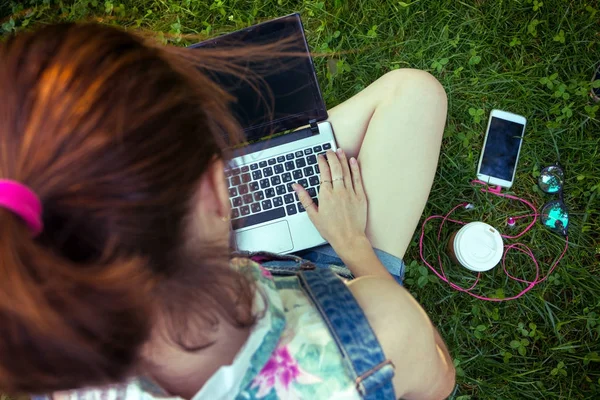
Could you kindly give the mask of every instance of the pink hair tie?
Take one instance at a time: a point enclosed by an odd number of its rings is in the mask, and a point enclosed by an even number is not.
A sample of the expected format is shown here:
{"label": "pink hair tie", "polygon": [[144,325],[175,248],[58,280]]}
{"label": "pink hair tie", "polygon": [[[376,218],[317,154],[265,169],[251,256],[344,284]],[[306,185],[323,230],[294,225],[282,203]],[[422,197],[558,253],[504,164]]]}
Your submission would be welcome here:
{"label": "pink hair tie", "polygon": [[21,218],[27,225],[35,238],[43,229],[43,225],[41,216],[42,212],[42,207],[40,199],[31,189],[24,185],[15,181],[10,180],[0,179],[0,207],[9,210]]}

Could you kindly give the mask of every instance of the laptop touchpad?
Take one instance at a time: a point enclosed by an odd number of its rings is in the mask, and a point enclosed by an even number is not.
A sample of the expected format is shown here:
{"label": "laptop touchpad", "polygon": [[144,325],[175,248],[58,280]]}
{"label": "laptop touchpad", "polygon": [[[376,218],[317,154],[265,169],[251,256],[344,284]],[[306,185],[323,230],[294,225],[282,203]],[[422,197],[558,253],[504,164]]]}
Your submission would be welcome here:
{"label": "laptop touchpad", "polygon": [[293,250],[293,244],[289,227],[287,221],[280,221],[256,228],[245,230],[241,232],[236,232],[236,240],[238,249],[252,251],[267,251],[279,253]]}

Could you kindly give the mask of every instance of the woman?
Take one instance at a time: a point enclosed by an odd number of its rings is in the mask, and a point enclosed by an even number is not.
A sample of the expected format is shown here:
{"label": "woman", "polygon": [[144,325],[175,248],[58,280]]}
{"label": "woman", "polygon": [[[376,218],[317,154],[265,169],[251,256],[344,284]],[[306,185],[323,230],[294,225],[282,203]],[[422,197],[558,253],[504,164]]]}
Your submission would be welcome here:
{"label": "woman", "polygon": [[[331,293],[339,309],[325,312],[299,288],[296,276],[272,278],[269,271],[250,259],[230,257],[229,199],[224,174],[225,157],[223,136],[236,137],[237,125],[228,114],[227,95],[187,61],[189,53],[182,49],[159,47],[118,29],[93,25],[57,25],[11,38],[0,46],[0,153],[0,391],[54,394],[56,398],[82,398],[98,396],[161,398],[380,398],[381,392],[409,399],[445,398],[454,384],[454,370],[444,343],[420,306],[387,272],[403,268],[402,259],[424,207],[435,171],[446,112],[445,92],[433,77],[423,72],[406,70],[389,73],[357,95],[329,112],[341,152],[319,157],[322,182],[319,205],[311,204],[307,193],[296,187],[312,221],[331,245],[305,252],[307,257],[330,257],[344,263],[357,279]],[[349,349],[345,333],[328,329],[327,323],[354,314],[351,330],[358,326],[365,335],[350,340],[369,340],[373,347]],[[365,349],[381,355],[386,361],[356,376],[346,362]],[[207,50],[197,54],[201,69],[220,69],[236,54]],[[329,270],[305,271],[308,278]],[[323,275],[334,287],[341,281]],[[266,265],[277,267],[278,260],[265,260]]]}

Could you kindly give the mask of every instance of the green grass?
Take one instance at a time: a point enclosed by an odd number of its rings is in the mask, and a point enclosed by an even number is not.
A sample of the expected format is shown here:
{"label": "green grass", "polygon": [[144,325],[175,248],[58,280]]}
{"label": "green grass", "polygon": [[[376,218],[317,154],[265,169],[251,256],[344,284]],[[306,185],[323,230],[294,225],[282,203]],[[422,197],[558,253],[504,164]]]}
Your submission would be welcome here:
{"label": "green grass", "polygon": [[[501,228],[506,217],[524,211],[521,206],[478,192],[468,184],[474,176],[488,112],[495,107],[526,115],[529,121],[513,193],[531,200],[539,207],[546,199],[535,186],[540,169],[558,160],[567,168],[566,198],[571,214],[570,249],[550,280],[536,287],[520,300],[503,303],[483,302],[449,288],[421,266],[416,238],[407,255],[408,267],[407,286],[426,309],[446,340],[457,365],[459,388],[456,399],[580,399],[600,398],[600,263],[599,220],[600,166],[598,159],[600,140],[600,109],[588,98],[590,76],[600,59],[600,4],[594,1],[572,0],[415,0],[411,1],[379,0],[292,1],[286,0],[146,0],[80,1],[28,1],[24,5],[0,6],[0,24],[5,32],[30,28],[45,23],[76,20],[95,21],[154,32],[163,41],[181,45],[296,11],[302,14],[311,48],[324,56],[316,59],[320,81],[329,108],[348,98],[386,72],[397,68],[410,67],[428,70],[442,82],[449,95],[449,115],[438,173],[425,215],[447,212],[453,204],[465,201],[476,203],[477,210],[457,214],[462,220],[484,220]],[[561,251],[565,241],[537,226],[521,240],[532,248],[545,270]],[[499,268],[480,283],[479,293],[498,296],[515,294],[519,286],[506,282]],[[508,259],[513,270],[530,277],[533,266],[526,257],[513,254]],[[427,258],[432,260],[440,249],[433,230],[427,232]],[[469,277],[455,268],[452,273],[458,283],[466,283]]]}

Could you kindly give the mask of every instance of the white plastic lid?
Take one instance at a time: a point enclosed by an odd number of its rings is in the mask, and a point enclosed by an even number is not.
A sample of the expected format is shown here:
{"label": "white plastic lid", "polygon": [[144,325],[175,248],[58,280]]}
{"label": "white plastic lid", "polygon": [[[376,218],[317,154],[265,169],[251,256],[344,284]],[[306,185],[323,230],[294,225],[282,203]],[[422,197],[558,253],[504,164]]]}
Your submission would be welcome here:
{"label": "white plastic lid", "polygon": [[453,245],[456,258],[464,267],[470,270],[478,272],[482,272],[490,270],[498,264],[502,257],[504,248],[502,238],[499,232],[491,226],[482,222],[472,222],[462,227],[456,234]]}

